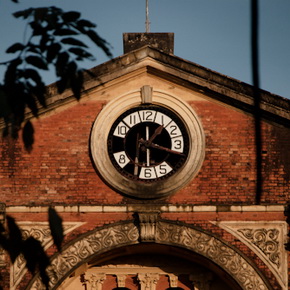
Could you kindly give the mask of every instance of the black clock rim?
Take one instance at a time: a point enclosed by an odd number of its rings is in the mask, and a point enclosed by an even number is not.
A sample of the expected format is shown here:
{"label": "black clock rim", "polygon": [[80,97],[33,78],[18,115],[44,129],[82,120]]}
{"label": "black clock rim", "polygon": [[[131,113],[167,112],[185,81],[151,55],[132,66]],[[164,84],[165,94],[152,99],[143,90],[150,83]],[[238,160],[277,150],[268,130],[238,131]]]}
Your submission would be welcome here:
{"label": "black clock rim", "polygon": [[[107,148],[109,157],[115,169],[123,176],[129,180],[135,182],[139,184],[155,184],[153,183],[164,181],[173,176],[185,165],[187,160],[190,149],[190,139],[188,130],[186,125],[182,118],[175,112],[169,108],[162,106],[154,104],[143,104],[132,107],[121,114],[114,120],[113,124],[110,129],[107,139]],[[163,113],[175,121],[180,129],[184,140],[184,151],[185,156],[180,158],[179,164],[175,165],[174,169],[166,175],[152,179],[141,179],[123,170],[115,160],[112,149],[112,140],[113,133],[115,129],[122,119],[134,112],[139,111],[144,109],[149,110],[153,110],[158,111]]]}

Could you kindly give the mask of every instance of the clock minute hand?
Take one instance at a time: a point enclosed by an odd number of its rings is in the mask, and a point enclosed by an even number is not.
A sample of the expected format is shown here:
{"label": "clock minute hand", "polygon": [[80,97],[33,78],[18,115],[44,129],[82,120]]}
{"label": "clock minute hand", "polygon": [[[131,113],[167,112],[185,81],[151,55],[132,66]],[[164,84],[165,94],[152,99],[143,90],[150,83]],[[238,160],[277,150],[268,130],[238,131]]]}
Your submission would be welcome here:
{"label": "clock minute hand", "polygon": [[151,142],[150,147],[161,150],[165,151],[169,153],[175,154],[183,156],[184,156],[186,155],[182,153],[174,150],[172,150],[166,147],[161,146],[157,144],[152,143]]}

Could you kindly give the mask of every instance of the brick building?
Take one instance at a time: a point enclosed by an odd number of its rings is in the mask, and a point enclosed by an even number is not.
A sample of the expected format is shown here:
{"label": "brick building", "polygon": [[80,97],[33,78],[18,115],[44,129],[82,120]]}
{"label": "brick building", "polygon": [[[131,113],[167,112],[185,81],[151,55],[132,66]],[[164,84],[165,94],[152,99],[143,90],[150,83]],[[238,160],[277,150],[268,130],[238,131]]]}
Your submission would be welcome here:
{"label": "brick building", "polygon": [[[14,217],[26,237],[30,235],[37,237],[51,257],[50,282],[51,289],[154,289],[158,290],[173,289],[219,290],[232,289],[288,289],[289,254],[285,249],[288,231],[285,210],[289,197],[290,157],[290,100],[260,90],[260,121],[262,148],[258,153],[261,157],[262,191],[257,198],[257,154],[256,150],[254,90],[251,86],[173,55],[173,34],[143,34],[124,34],[124,55],[91,69],[97,77],[87,76],[81,100],[77,101],[69,91],[58,96],[55,85],[51,85],[47,108],[41,110],[40,119],[32,119],[36,137],[31,154],[26,152],[21,140],[2,139],[0,153],[0,197],[2,223],[7,215]],[[25,260],[19,256],[13,265],[3,251],[0,260],[3,289],[42,289],[39,275],[32,276],[25,267]],[[48,206],[53,206],[62,218],[65,234],[62,254],[57,253],[52,241],[47,220]]]}

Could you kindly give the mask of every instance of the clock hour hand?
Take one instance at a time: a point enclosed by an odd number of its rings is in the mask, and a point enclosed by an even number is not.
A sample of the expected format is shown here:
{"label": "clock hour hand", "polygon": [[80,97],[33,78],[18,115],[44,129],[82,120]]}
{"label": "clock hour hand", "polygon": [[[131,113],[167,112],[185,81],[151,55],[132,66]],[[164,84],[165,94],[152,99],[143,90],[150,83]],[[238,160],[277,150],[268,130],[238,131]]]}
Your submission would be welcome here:
{"label": "clock hour hand", "polygon": [[157,135],[161,134],[162,131],[164,127],[163,125],[159,125],[161,126],[157,127],[153,134],[149,139],[149,140],[146,141],[149,142],[145,145],[150,146],[152,142],[156,137]]}

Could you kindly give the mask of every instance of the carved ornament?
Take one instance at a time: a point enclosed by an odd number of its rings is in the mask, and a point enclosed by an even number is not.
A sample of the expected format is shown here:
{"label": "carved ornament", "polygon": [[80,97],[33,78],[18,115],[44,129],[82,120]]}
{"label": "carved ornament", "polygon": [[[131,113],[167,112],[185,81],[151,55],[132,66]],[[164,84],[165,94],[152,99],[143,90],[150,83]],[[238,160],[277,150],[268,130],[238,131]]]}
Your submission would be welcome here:
{"label": "carved ornament", "polygon": [[[164,244],[185,248],[201,255],[218,265],[232,277],[240,285],[241,289],[256,289],[263,290],[270,289],[255,268],[238,252],[220,240],[208,234],[196,229],[182,225],[178,225],[158,220],[156,226],[155,243]],[[95,258],[99,254],[121,247],[140,243],[140,228],[132,221],[127,221],[120,224],[111,225],[107,227],[98,229],[75,241],[66,248],[64,248],[62,254],[58,254],[52,261],[52,266],[49,272],[50,278],[50,289],[56,289],[69,274],[91,258]],[[29,289],[42,289],[39,276],[35,276],[31,283]]]}

